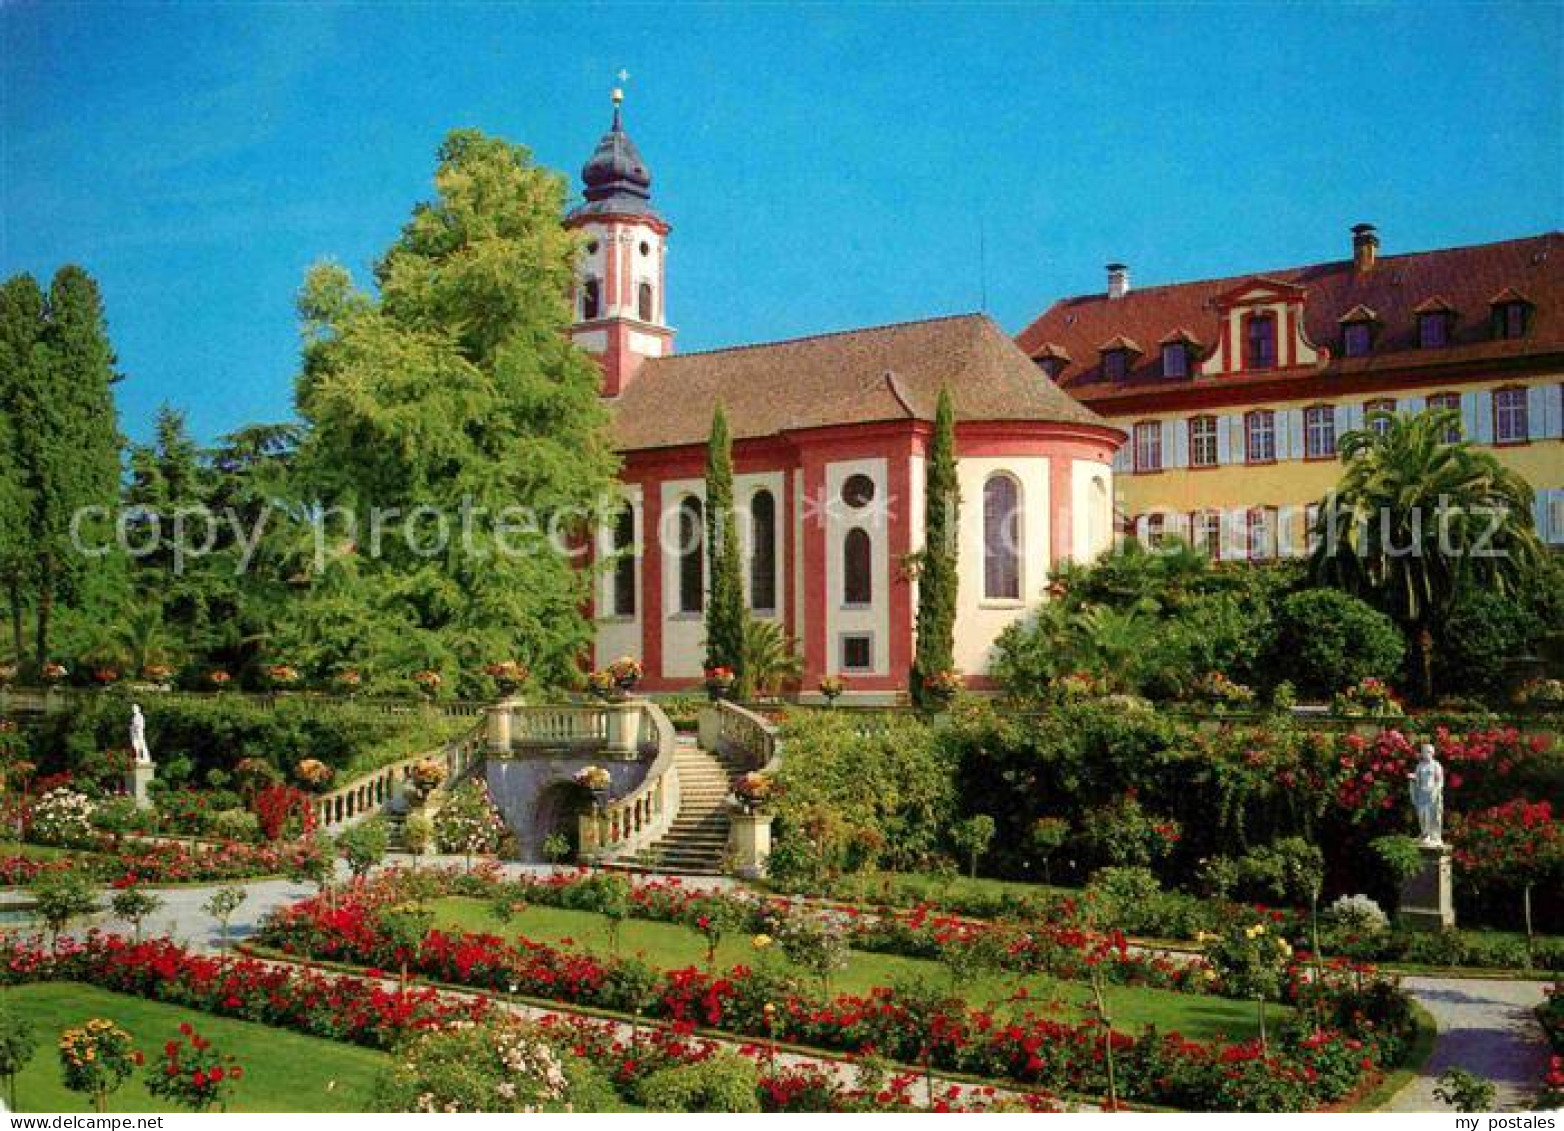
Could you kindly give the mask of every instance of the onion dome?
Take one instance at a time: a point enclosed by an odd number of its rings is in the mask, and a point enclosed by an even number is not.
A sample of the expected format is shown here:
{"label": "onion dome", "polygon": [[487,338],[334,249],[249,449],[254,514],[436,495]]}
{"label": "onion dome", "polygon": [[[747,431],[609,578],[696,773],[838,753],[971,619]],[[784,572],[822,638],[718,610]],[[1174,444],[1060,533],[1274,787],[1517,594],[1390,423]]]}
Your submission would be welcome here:
{"label": "onion dome", "polygon": [[572,218],[606,214],[657,215],[650,205],[651,176],[633,142],[623,129],[621,110],[623,91],[616,89],[613,94],[614,110],[611,128],[601,139],[591,157],[582,169],[583,193],[586,203],[571,213]]}

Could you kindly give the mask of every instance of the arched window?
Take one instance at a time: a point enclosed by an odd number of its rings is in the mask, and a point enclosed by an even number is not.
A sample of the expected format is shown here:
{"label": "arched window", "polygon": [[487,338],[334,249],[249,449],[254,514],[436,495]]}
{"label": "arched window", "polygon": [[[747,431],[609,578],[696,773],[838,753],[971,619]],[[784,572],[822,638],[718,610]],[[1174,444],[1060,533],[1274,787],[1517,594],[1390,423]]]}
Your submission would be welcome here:
{"label": "arched window", "polygon": [[751,524],[750,596],[751,608],[758,611],[774,611],[776,607],[776,510],[774,497],[770,491],[762,489],[752,496],[750,512]]}
{"label": "arched window", "polygon": [[705,583],[704,572],[704,530],[703,507],[699,499],[689,495],[680,505],[678,537],[679,571],[679,610],[683,613],[698,613],[703,611]]}
{"label": "arched window", "polygon": [[582,284],[581,305],[581,320],[586,321],[594,320],[599,317],[601,311],[600,290],[600,281],[595,278],[587,278]]}
{"label": "arched window", "polygon": [[843,602],[848,605],[870,605],[873,599],[872,566],[872,545],[868,533],[862,528],[854,527],[847,532],[843,545]]}
{"label": "arched window", "polygon": [[654,321],[653,287],[649,282],[641,282],[638,288],[638,308],[639,318],[646,323]]}
{"label": "arched window", "polygon": [[990,600],[1019,600],[1021,596],[1020,565],[1020,540],[1021,536],[1019,490],[1016,481],[1008,475],[996,474],[986,480],[983,490],[984,546],[984,598]]}
{"label": "arched window", "polygon": [[613,533],[613,549],[616,555],[613,570],[613,612],[615,616],[630,617],[635,615],[636,607],[635,517],[633,507],[625,506],[616,517]]}

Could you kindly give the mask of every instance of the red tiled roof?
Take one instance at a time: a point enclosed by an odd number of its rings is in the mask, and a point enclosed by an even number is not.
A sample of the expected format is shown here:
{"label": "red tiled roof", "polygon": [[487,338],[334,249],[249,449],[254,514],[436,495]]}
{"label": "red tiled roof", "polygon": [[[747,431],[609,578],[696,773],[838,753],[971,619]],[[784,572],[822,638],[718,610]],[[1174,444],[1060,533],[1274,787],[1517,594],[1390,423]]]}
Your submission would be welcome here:
{"label": "red tiled roof", "polygon": [[649,359],[612,406],[615,445],[622,452],[706,442],[715,405],[721,401],[734,438],[753,438],[809,428],[910,419],[932,421],[941,385],[950,387],[958,420],[1057,422],[1112,427],[1101,417],[1058,389],[988,316],[971,314],[819,335],[799,339]]}
{"label": "red tiled roof", "polygon": [[[1247,375],[1184,379],[1163,379],[1158,356],[1143,357],[1120,384],[1104,381],[1099,347],[1114,338],[1160,341],[1177,328],[1188,328],[1204,342],[1218,340],[1218,301],[1252,283],[1266,283],[1303,288],[1306,335],[1314,345],[1335,355],[1323,364],[1327,372],[1347,375],[1373,370],[1564,353],[1564,233],[1552,233],[1476,246],[1380,257],[1372,269],[1360,273],[1350,260],[1217,279],[1136,289],[1115,301],[1100,293],[1059,300],[1017,336],[1017,343],[1031,357],[1049,345],[1075,358],[1058,376],[1060,386],[1083,400],[1151,393],[1165,395],[1174,389],[1248,380]],[[1525,295],[1535,308],[1524,339],[1494,340],[1490,331],[1490,302],[1507,291]],[[1379,319],[1380,330],[1369,358],[1340,357],[1340,319],[1364,306]],[[1456,313],[1449,347],[1419,350],[1415,312],[1442,300]],[[1274,382],[1276,372],[1254,377]]]}

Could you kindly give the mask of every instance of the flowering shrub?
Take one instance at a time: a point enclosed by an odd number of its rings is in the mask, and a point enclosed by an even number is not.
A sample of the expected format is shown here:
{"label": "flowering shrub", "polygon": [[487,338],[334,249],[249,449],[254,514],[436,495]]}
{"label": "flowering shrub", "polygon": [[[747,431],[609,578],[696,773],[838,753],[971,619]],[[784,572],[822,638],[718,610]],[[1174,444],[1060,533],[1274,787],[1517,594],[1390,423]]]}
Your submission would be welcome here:
{"label": "flowering shrub", "polygon": [[1379,904],[1365,894],[1339,896],[1326,910],[1325,917],[1338,929],[1359,934],[1378,934],[1389,930],[1390,920]]}
{"label": "flowering shrub", "polygon": [[436,815],[434,821],[435,842],[440,851],[469,857],[496,852],[508,828],[494,806],[485,782],[480,779],[467,782],[458,787],[447,804]]}
{"label": "flowering shrub", "polygon": [[376,1110],[412,1112],[478,1112],[533,1113],[550,1111],[601,1110],[608,1087],[574,1057],[560,1052],[538,1026],[508,1016],[492,1018],[482,1025],[460,1024],[422,1034],[398,1052],[390,1071],[381,1077],[373,1103]]}
{"label": "flowering shrub", "polygon": [[1221,982],[1231,995],[1270,1000],[1280,997],[1287,973],[1293,958],[1293,948],[1282,936],[1273,934],[1264,922],[1241,926],[1236,925],[1218,934],[1204,934],[1196,939],[1204,945],[1206,958],[1211,964],[1213,977]]}
{"label": "flowering shrub", "polygon": [[95,839],[91,818],[97,806],[83,794],[63,786],[45,793],[31,809],[28,830],[29,838],[41,844],[65,847],[84,847]]}
{"label": "flowering shrub", "polygon": [[188,1023],[180,1023],[177,1037],[164,1044],[161,1058],[148,1066],[146,1083],[149,1092],[197,1113],[215,1109],[224,1110],[234,1087],[243,1076],[243,1070],[234,1057],[220,1053]]}
{"label": "flowering shrub", "polygon": [[1246,685],[1234,681],[1220,671],[1210,671],[1199,683],[1197,693],[1201,699],[1219,708],[1242,708],[1253,704],[1255,697],[1253,689]]}
{"label": "flowering shrub", "polygon": [[1405,714],[1401,701],[1384,681],[1374,677],[1367,677],[1332,698],[1332,708],[1335,714],[1351,716],[1400,716]]}
{"label": "flowering shrub", "polygon": [[334,772],[331,767],[317,759],[309,758],[301,761],[295,768],[295,774],[307,787],[319,791],[329,784],[333,776]]}
{"label": "flowering shrub", "polygon": [[314,806],[306,793],[292,786],[278,784],[261,789],[253,798],[252,807],[260,822],[263,835],[273,841],[287,837],[304,835],[314,830],[315,822]]}
{"label": "flowering shrub", "polygon": [[1513,700],[1518,705],[1542,708],[1556,708],[1564,706],[1564,680],[1554,679],[1538,678],[1527,682],[1516,691]]}
{"label": "flowering shrub", "polygon": [[132,1039],[128,1033],[107,1019],[91,1018],[78,1028],[67,1029],[61,1035],[58,1048],[64,1085],[70,1090],[92,1095],[97,1112],[106,1111],[106,1096],[119,1088],[141,1062],[140,1054],[135,1051]]}
{"label": "flowering shrub", "polygon": [[[727,972],[650,971],[636,958],[606,960],[532,941],[430,930],[409,965],[438,981],[663,1018],[682,1033],[700,1027],[854,1053],[869,1046],[891,1059],[1043,1087],[1098,1094],[1107,1086],[1097,1022],[1074,1025],[1031,1012],[1003,1017],[956,1002],[883,987],[858,995],[805,994],[763,972],[739,966]],[[1404,1046],[1411,1016],[1396,988],[1360,965],[1341,977],[1328,967],[1317,985],[1295,964],[1276,991],[1320,1023],[1283,1030],[1266,1050],[1247,1044],[1193,1043],[1175,1035],[1111,1036],[1120,1056],[1120,1094],[1130,1099],[1202,1109],[1297,1110],[1336,1098],[1360,1083],[1364,1073],[1394,1062]],[[385,965],[396,957],[394,946],[377,931],[375,905],[396,898],[395,877],[356,888],[331,905],[312,899],[272,913],[259,939],[268,946],[366,965]],[[685,899],[684,914],[714,912]],[[1121,937],[1106,945],[1129,958]],[[1329,1061],[1340,1066],[1326,1074],[1315,1065]]]}

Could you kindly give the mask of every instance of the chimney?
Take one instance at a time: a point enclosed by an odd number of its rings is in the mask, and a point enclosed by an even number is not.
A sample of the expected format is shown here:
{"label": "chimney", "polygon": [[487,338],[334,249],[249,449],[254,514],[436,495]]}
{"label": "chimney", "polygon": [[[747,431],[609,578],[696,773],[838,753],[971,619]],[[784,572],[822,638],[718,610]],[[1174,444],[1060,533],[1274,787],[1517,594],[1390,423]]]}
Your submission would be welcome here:
{"label": "chimney", "polygon": [[1108,286],[1107,295],[1110,300],[1122,299],[1130,290],[1130,279],[1129,268],[1121,263],[1109,263],[1106,268],[1108,275]]}
{"label": "chimney", "polygon": [[1352,226],[1353,240],[1353,258],[1355,270],[1359,272],[1366,272],[1374,267],[1380,242],[1374,224],[1360,223]]}

